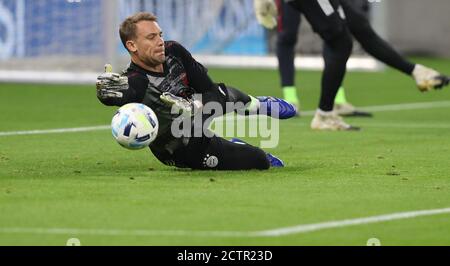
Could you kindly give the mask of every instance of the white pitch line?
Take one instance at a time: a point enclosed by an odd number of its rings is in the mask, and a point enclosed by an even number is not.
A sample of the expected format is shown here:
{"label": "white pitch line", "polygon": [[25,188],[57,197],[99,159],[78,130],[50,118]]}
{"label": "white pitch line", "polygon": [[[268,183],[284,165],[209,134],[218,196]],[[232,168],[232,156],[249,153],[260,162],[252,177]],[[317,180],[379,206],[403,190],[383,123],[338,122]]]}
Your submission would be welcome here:
{"label": "white pitch line", "polygon": [[415,123],[392,123],[394,122],[388,123],[368,123],[365,122],[361,123],[357,123],[358,126],[376,128],[398,128],[407,129],[405,128],[412,129],[450,129],[450,124],[446,124],[444,123],[440,124],[434,123],[429,124],[423,123],[425,124]]}
{"label": "white pitch line", "polygon": [[[394,111],[411,110],[426,109],[443,108],[450,107],[450,101],[436,101],[432,102],[410,103],[386,105],[374,106],[359,107],[358,109],[369,112],[375,112]],[[226,121],[243,120],[248,119],[244,116],[238,116],[231,114],[232,115],[227,115],[222,118],[218,118],[214,121]],[[302,117],[309,116],[314,116],[316,110],[310,110],[302,111],[301,109],[300,114]],[[255,117],[254,115],[250,117]]]}
{"label": "white pitch line", "polygon": [[[436,101],[432,102],[410,103],[388,105],[372,106],[360,107],[361,110],[369,112],[397,111],[408,110],[429,109],[450,107],[450,101]],[[244,120],[248,118],[242,116],[238,116],[231,114],[226,116],[215,119],[215,122],[221,122],[226,121],[228,122],[238,120]],[[300,115],[303,117],[308,116],[314,116],[316,110],[308,110],[306,111],[300,111]],[[254,115],[250,117],[255,117]]]}
{"label": "white pitch line", "polygon": [[301,225],[276,229],[263,231],[258,231],[258,236],[270,236],[272,237],[279,236],[296,234],[310,232],[334,228],[340,228],[350,226],[384,222],[396,220],[406,219],[418,217],[423,216],[427,216],[450,213],[450,208],[443,208],[445,209],[424,210],[398,213],[354,219],[350,219],[338,221],[333,221],[313,224],[305,225]]}
{"label": "white pitch line", "polygon": [[433,102],[411,103],[398,104],[388,105],[374,106],[362,107],[363,110],[368,111],[374,112],[389,111],[413,110],[423,109],[442,108],[450,107],[450,101],[435,101]]}
{"label": "white pitch line", "polygon": [[24,135],[28,135],[49,134],[62,133],[79,132],[83,132],[96,131],[109,129],[112,127],[108,125],[103,126],[82,127],[78,128],[65,128],[57,129],[41,130],[21,131],[0,132],[0,136],[9,136]]}
{"label": "white pitch line", "polygon": [[[424,109],[443,108],[450,107],[450,101],[437,101],[433,102],[411,103],[388,105],[362,107],[359,109],[372,112],[392,111],[411,110]],[[29,135],[46,134],[64,133],[75,132],[83,132],[103,130],[110,129],[110,125],[104,125],[100,126],[87,127],[73,128],[66,128],[43,130],[17,131],[4,132],[0,132],[0,137],[5,136]],[[222,118],[215,119],[215,122],[218,123],[225,121],[231,121],[248,119],[247,117],[241,116],[236,116],[233,114],[231,115],[227,115]],[[315,114],[315,110],[311,110],[307,111],[301,111],[301,116],[311,116]],[[251,116],[250,119],[256,119],[256,116]]]}
{"label": "white pitch line", "polygon": [[[450,107],[450,101],[435,101],[433,102],[408,103],[400,104],[385,105],[375,106],[371,106],[361,107],[357,108],[360,109],[364,111],[373,112],[393,111],[412,110],[426,109],[443,108]],[[303,116],[312,116],[315,114],[315,110],[311,111],[307,111],[301,112],[302,117]]]}
{"label": "white pitch line", "polygon": [[450,208],[443,209],[423,210],[418,211],[404,212],[362,218],[350,219],[311,224],[299,225],[260,231],[191,231],[183,230],[134,230],[112,229],[97,229],[53,228],[0,228],[0,233],[7,234],[33,234],[56,235],[86,235],[109,236],[173,236],[196,237],[261,237],[275,237],[313,232],[327,229],[340,228],[352,226],[369,224],[427,216],[446,214],[450,213]]}

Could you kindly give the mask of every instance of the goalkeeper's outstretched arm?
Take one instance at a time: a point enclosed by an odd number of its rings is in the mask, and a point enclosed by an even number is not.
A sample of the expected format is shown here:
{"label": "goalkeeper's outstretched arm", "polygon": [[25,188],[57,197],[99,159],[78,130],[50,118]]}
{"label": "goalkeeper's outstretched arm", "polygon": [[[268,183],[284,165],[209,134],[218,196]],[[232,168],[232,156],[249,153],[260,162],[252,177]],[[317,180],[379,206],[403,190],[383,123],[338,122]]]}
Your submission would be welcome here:
{"label": "goalkeeper's outstretched arm", "polygon": [[[97,97],[104,105],[111,106],[121,106],[127,103],[136,102],[140,102],[143,97],[142,89],[136,90],[136,88],[144,88],[148,85],[148,80],[137,80],[135,79],[129,80],[126,72],[121,74],[112,72],[112,66],[108,64],[105,67],[105,72],[97,77],[96,85],[97,93]],[[133,86],[134,83],[140,83],[136,86]]]}

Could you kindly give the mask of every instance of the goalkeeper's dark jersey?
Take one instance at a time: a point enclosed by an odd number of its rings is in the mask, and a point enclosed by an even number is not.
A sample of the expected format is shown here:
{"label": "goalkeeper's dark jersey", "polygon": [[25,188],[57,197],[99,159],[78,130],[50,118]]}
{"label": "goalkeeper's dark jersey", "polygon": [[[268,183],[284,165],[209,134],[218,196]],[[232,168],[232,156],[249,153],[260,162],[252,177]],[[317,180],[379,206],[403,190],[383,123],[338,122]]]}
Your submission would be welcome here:
{"label": "goalkeeper's dark jersey", "polygon": [[142,103],[152,108],[155,112],[159,121],[159,128],[158,137],[151,145],[152,150],[156,149],[162,152],[162,150],[171,152],[182,144],[183,139],[175,139],[171,133],[171,123],[178,115],[171,115],[171,108],[164,104],[159,97],[164,92],[170,92],[175,95],[184,97],[188,97],[192,94],[197,93],[201,93],[210,90],[216,86],[207,74],[207,69],[195,60],[187,50],[183,46],[176,42],[168,40],[165,44],[165,50],[166,60],[164,64],[164,73],[158,73],[149,71],[142,68],[132,62],[127,69],[129,88],[124,94],[122,99],[104,104],[121,106],[128,103],[137,102]]}

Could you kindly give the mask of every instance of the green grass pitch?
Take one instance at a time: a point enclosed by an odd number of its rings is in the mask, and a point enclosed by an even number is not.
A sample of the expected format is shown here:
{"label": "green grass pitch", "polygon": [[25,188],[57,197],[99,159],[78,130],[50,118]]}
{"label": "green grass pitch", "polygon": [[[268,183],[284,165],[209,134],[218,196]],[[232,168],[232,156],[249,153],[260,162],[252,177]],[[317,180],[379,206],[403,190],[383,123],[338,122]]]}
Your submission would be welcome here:
{"label": "green grass pitch", "polygon": [[[368,239],[377,237],[383,245],[450,245],[450,213],[399,220],[324,229],[318,231],[267,237],[217,235],[210,232],[250,232],[403,212],[450,208],[450,104],[432,108],[376,112],[374,118],[354,118],[347,121],[363,127],[362,132],[314,132],[309,129],[310,116],[280,122],[280,145],[269,151],[283,159],[287,167],[265,171],[226,172],[177,170],[160,164],[148,150],[128,151],[116,144],[109,130],[32,135],[0,136],[0,245],[65,245],[68,238],[78,238],[82,245],[365,245]],[[32,85],[0,84],[0,132],[108,125],[115,109],[103,106],[96,100],[94,86]],[[450,102],[450,89],[422,94],[416,89],[411,79],[391,69],[376,73],[348,73],[345,84],[349,100],[357,106],[368,106],[426,102]],[[276,70],[227,70],[211,69],[210,74],[217,81],[222,81],[252,94],[281,96]],[[320,72],[301,71],[297,75],[303,111],[316,109],[319,94]],[[450,60],[417,59],[423,63],[450,74]],[[259,139],[246,138],[250,143],[257,144]]]}

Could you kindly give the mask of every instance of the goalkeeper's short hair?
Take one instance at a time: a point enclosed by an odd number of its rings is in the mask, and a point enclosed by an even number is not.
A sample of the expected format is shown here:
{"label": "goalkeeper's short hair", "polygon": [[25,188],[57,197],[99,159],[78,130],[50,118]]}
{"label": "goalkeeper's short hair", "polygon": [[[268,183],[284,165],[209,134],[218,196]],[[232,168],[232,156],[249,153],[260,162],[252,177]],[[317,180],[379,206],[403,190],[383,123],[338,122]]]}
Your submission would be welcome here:
{"label": "goalkeeper's short hair", "polygon": [[119,32],[121,40],[122,43],[127,50],[128,50],[126,43],[128,41],[136,38],[136,24],[141,21],[157,21],[157,17],[153,14],[148,12],[139,12],[125,19],[120,26]]}

